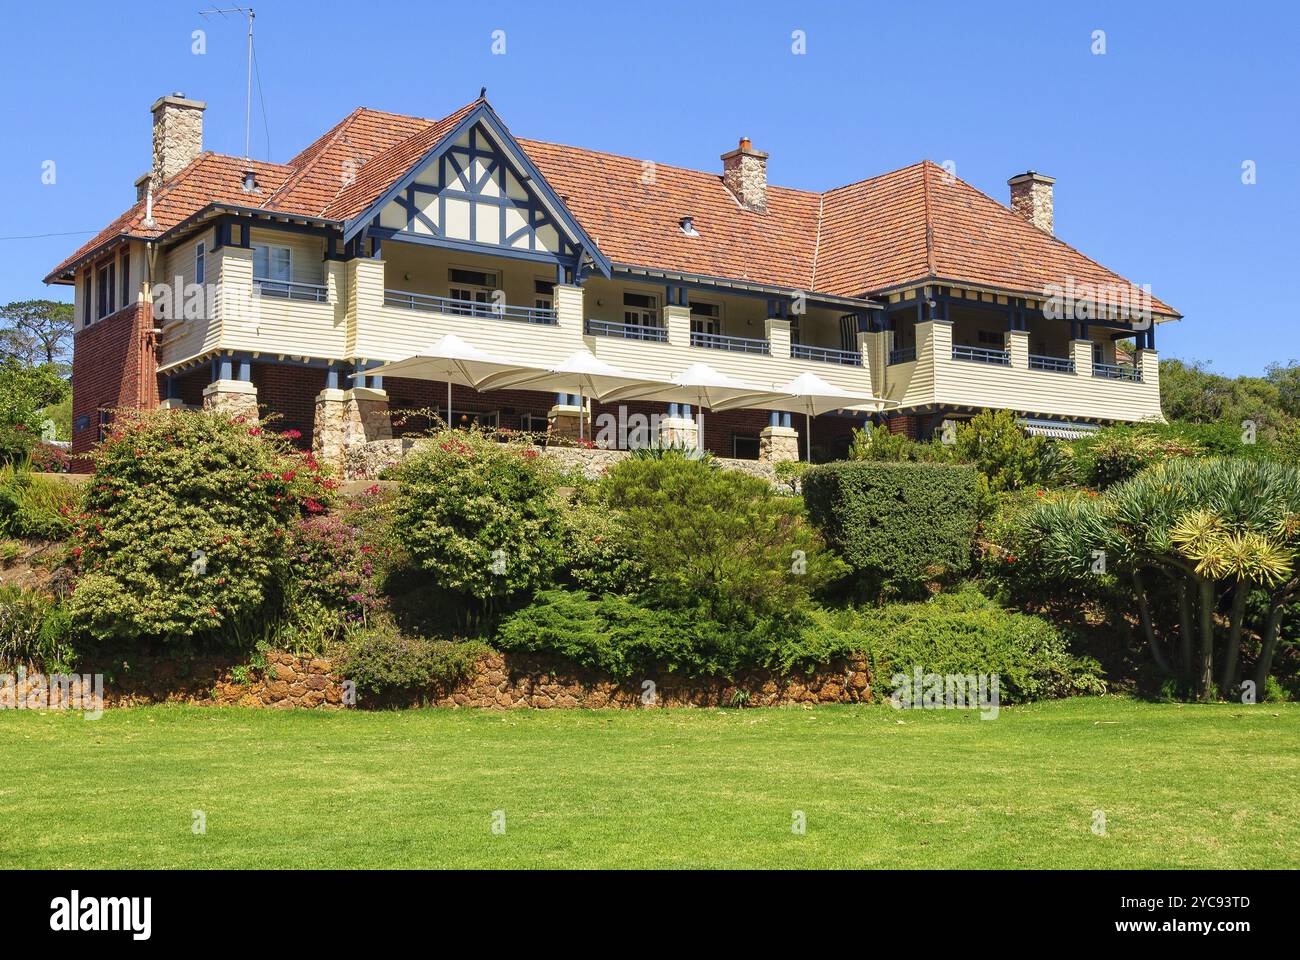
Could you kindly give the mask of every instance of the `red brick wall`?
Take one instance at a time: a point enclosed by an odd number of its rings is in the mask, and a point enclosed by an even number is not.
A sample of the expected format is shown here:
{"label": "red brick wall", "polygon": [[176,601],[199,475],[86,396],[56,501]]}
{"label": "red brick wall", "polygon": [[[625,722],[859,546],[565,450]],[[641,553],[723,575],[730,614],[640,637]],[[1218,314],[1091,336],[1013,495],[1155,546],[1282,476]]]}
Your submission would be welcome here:
{"label": "red brick wall", "polygon": [[[72,369],[73,423],[72,453],[87,453],[99,441],[99,411],[106,409],[152,409],[158,404],[158,387],[152,330],[153,326],[152,305],[145,303],[137,303],[75,332]],[[76,429],[78,417],[87,419],[83,429]],[[90,469],[84,461],[77,461],[79,469]]]}
{"label": "red brick wall", "polygon": [[251,371],[252,382],[257,389],[257,401],[264,416],[276,415],[276,419],[270,424],[270,429],[279,432],[296,429],[303,436],[294,443],[302,449],[310,449],[314,428],[315,398],[325,387],[326,373],[324,369],[292,364],[267,364],[253,363]]}
{"label": "red brick wall", "polygon": [[913,440],[917,439],[920,426],[918,417],[914,415],[897,415],[889,418],[887,425],[890,432],[896,434],[902,434]]}

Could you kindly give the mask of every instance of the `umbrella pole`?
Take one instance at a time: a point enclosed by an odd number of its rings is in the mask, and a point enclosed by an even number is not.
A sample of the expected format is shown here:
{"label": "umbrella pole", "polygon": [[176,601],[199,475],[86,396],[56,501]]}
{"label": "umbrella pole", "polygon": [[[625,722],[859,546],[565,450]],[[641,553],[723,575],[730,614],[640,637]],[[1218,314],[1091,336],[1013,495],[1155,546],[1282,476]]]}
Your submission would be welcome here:
{"label": "umbrella pole", "polygon": [[447,419],[446,428],[448,431],[452,429],[452,412],[451,408],[452,400],[452,383],[449,378],[447,382]]}
{"label": "umbrella pole", "polygon": [[805,438],[806,450],[806,462],[811,463],[811,416],[810,412],[806,411],[806,434]]}
{"label": "umbrella pole", "polygon": [[579,440],[583,440],[583,431],[584,429],[583,422],[585,418],[585,395],[580,389],[579,396],[580,400],[579,407]]}

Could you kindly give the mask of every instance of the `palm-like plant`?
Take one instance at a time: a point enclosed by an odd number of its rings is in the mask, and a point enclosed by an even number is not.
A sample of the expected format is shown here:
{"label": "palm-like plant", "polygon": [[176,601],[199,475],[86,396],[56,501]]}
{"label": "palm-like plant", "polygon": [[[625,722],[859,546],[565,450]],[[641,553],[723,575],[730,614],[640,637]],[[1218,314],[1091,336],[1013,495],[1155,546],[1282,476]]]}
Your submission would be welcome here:
{"label": "palm-like plant", "polygon": [[[1262,688],[1278,639],[1284,605],[1300,590],[1297,568],[1300,554],[1300,468],[1275,462],[1220,459],[1179,459],[1157,464],[1095,499],[1042,505],[1030,516],[1029,524],[1039,535],[1041,559],[1062,574],[1083,575],[1094,569],[1088,562],[1095,550],[1103,550],[1109,570],[1131,576],[1143,629],[1157,663],[1165,670],[1179,673],[1207,699],[1212,693],[1214,618],[1221,590],[1233,592],[1219,684],[1226,691],[1236,686],[1247,599],[1253,589],[1268,591],[1270,611],[1254,682]],[[1146,576],[1153,571],[1170,579],[1178,597],[1181,631],[1177,655],[1161,646],[1155,634],[1146,587]],[[1199,637],[1199,657],[1193,653]]]}

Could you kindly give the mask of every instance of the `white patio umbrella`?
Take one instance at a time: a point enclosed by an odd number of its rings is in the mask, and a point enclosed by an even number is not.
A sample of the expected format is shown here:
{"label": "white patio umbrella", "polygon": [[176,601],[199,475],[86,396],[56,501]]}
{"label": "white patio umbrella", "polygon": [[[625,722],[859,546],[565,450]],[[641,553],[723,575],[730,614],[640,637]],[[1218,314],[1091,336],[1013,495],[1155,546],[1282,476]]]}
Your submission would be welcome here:
{"label": "white patio umbrella", "polygon": [[541,370],[521,371],[507,371],[490,376],[480,385],[480,389],[524,388],[546,391],[555,391],[578,395],[580,399],[579,434],[582,438],[586,396],[590,396],[602,401],[615,392],[630,389],[648,389],[671,386],[668,382],[628,372],[597,357],[585,348],[574,352],[558,363]]}
{"label": "white patio umbrella", "polygon": [[703,410],[746,407],[765,407],[767,402],[784,400],[786,396],[772,389],[745,382],[720,372],[704,363],[696,363],[672,377],[670,383],[647,387],[635,387],[614,391],[608,399],[650,399],[693,404],[697,410],[697,447],[702,450],[704,443]]}
{"label": "white patio umbrella", "polygon": [[446,334],[434,345],[421,353],[406,359],[385,364],[353,376],[394,376],[447,381],[447,427],[452,427],[452,383],[477,389],[490,377],[507,373],[538,372],[536,365],[492,354],[464,341],[454,334]]}
{"label": "white patio umbrella", "polygon": [[723,410],[746,406],[755,406],[765,409],[795,413],[804,412],[806,419],[806,459],[811,460],[811,417],[835,410],[869,406],[873,412],[882,408],[884,401],[870,395],[849,391],[828,382],[810,372],[805,372],[789,382],[772,388],[778,397],[759,403],[748,403],[741,401],[724,401],[717,409]]}

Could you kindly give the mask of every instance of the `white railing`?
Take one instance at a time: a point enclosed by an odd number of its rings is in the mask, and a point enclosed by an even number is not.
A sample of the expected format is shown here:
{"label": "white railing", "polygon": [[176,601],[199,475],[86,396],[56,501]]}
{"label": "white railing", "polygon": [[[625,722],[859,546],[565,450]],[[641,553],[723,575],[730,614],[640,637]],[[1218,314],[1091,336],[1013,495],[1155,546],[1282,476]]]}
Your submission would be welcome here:
{"label": "white railing", "polygon": [[1010,355],[1008,350],[954,344],[952,348],[952,359],[1006,366],[1010,366]]}
{"label": "white railing", "polygon": [[404,291],[385,289],[385,305],[405,309],[442,313],[457,316],[468,316],[554,326],[557,322],[555,308],[541,308],[482,302]]}
{"label": "white railing", "polygon": [[1140,369],[1132,365],[1093,362],[1093,376],[1115,380],[1138,382],[1142,382],[1142,374]]}
{"label": "white railing", "polygon": [[801,344],[791,344],[791,358],[846,365],[863,366],[862,353],[855,351],[849,351],[836,348],[823,347]]}
{"label": "white railing", "polygon": [[745,338],[692,331],[690,340],[691,346],[712,349],[754,354],[770,355],[770,342],[765,339]]}
{"label": "white railing", "polygon": [[271,298],[308,301],[322,303],[328,301],[328,290],[324,285],[255,277],[253,281],[255,292],[258,296]]}
{"label": "white railing", "polygon": [[627,339],[655,342],[667,342],[667,331],[664,327],[641,324],[635,324],[589,319],[586,322],[586,334],[594,336],[604,336]]}

